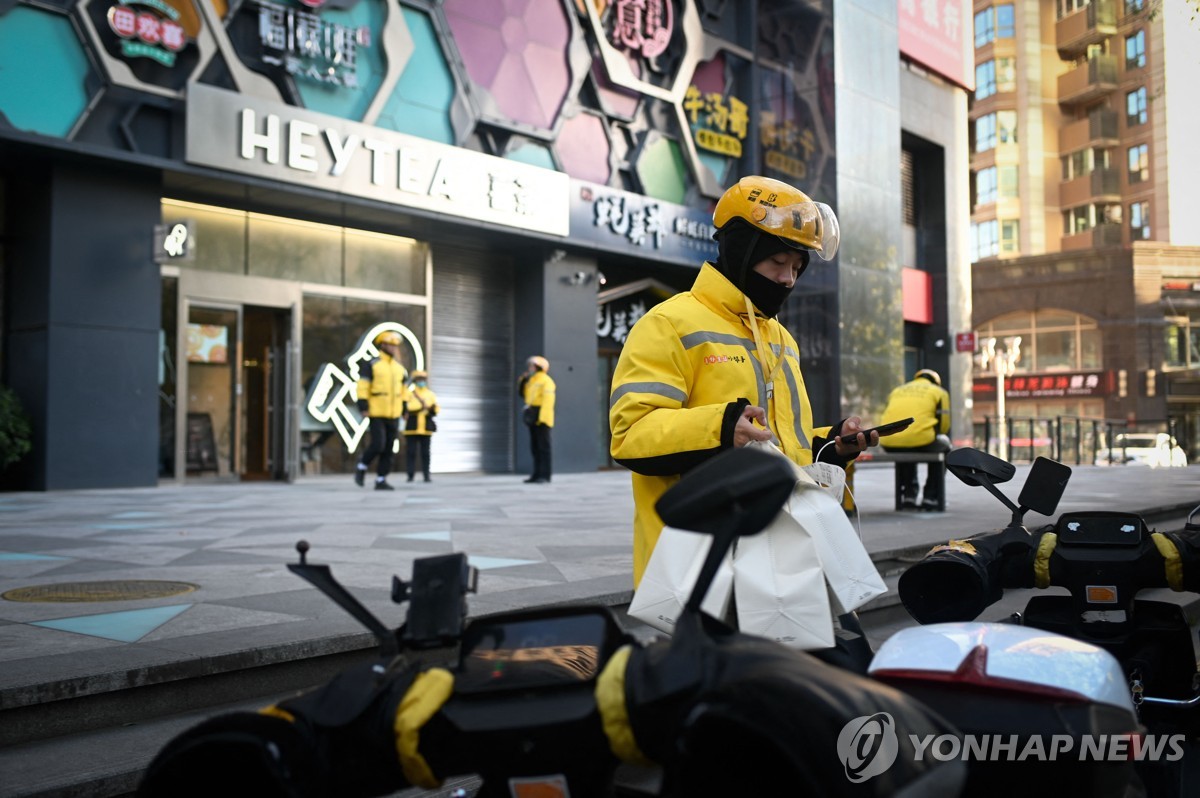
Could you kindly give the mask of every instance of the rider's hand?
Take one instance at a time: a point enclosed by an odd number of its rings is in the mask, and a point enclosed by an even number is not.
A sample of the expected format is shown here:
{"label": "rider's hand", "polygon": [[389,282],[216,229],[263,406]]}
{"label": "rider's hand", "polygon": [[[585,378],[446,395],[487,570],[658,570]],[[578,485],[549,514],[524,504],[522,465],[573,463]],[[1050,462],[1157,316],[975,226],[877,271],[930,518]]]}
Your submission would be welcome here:
{"label": "rider's hand", "polygon": [[[766,421],[766,412],[764,408],[751,405],[745,407],[734,428],[733,443],[734,447],[743,447],[752,441],[769,442],[773,437],[772,433],[765,427]],[[752,423],[753,419],[758,421],[764,426],[757,426]]]}
{"label": "rider's hand", "polygon": [[[835,438],[835,451],[841,457],[853,457],[867,448],[878,444],[879,437],[877,432],[872,431],[869,435],[859,432],[863,429],[861,417],[851,416],[844,421],[839,434]],[[849,445],[842,442],[843,437],[853,437],[856,445]]]}

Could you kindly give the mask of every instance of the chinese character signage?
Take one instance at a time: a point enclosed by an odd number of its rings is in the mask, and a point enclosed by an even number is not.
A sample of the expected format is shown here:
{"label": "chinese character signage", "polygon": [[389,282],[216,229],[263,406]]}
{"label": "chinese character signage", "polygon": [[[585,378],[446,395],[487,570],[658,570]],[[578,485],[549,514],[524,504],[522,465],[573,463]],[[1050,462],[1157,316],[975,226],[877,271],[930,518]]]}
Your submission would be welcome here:
{"label": "chinese character signage", "polygon": [[711,236],[715,232],[710,214],[645,196],[582,181],[571,180],[570,235],[573,240],[586,241],[601,248],[647,258],[700,266],[703,261],[717,258],[717,247]]}
{"label": "chinese character signage", "polygon": [[663,53],[670,42],[673,28],[673,12],[671,0],[616,0],[614,7],[614,21],[612,25],[611,38],[615,46],[646,59],[652,59]]}
{"label": "chinese character signage", "polygon": [[[283,68],[288,74],[317,82],[354,88],[358,85],[356,67],[357,48],[369,46],[371,42],[371,31],[367,26],[350,27],[325,21],[316,14],[263,0],[258,3],[258,33],[263,48],[261,57],[264,64]],[[305,5],[315,8],[321,5],[324,0],[302,0]]]}
{"label": "chinese character signage", "polygon": [[557,235],[567,235],[569,179],[566,174],[278,103],[267,102],[197,83],[189,86],[185,158],[190,163],[421,209],[429,212]]}
{"label": "chinese character signage", "polygon": [[968,0],[898,0],[899,47],[902,54],[968,90],[974,90],[973,37],[967,34],[973,24],[972,5]]}
{"label": "chinese character signage", "polygon": [[633,325],[645,315],[649,309],[675,294],[676,290],[651,278],[645,278],[599,292],[596,323],[597,346],[603,350],[621,349]]}
{"label": "chinese character signage", "polygon": [[109,28],[120,38],[121,52],[127,58],[149,58],[167,67],[174,66],[177,53],[189,42],[180,21],[180,13],[172,6],[160,0],[130,0],[130,4],[121,4],[110,7],[107,14]]}
{"label": "chinese character signage", "polygon": [[731,95],[727,97],[718,92],[702,92],[696,85],[690,85],[686,91],[683,106],[694,132],[694,139],[698,147],[734,158],[742,157],[742,143],[748,132],[748,106],[738,98]]}
{"label": "chinese character signage", "polygon": [[[1066,372],[1050,374],[1018,374],[1005,379],[1005,399],[1078,398],[1105,397],[1113,392],[1112,372]],[[973,384],[973,394],[975,401],[996,401],[996,379],[992,377],[975,377]]]}

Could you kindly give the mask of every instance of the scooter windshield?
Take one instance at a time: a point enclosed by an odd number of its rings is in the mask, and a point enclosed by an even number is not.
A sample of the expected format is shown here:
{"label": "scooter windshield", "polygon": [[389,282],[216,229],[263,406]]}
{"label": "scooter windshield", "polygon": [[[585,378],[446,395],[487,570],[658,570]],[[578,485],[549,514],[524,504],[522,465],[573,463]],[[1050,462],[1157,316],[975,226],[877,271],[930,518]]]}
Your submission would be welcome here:
{"label": "scooter windshield", "polygon": [[763,218],[757,220],[760,225],[786,240],[800,244],[815,251],[826,262],[834,257],[840,244],[840,229],[835,213],[827,204],[809,201],[781,207],[767,207],[760,205],[754,210],[766,212]]}

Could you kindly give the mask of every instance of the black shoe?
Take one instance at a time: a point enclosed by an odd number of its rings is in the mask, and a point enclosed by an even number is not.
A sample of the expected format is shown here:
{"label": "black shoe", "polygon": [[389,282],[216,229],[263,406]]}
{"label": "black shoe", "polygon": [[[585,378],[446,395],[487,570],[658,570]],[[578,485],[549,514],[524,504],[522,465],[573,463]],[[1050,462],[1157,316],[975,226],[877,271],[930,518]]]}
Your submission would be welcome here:
{"label": "black shoe", "polygon": [[526,483],[535,483],[540,481],[538,478],[531,476],[523,481]]}
{"label": "black shoe", "polygon": [[365,469],[355,469],[354,480],[356,485],[360,487],[364,486]]}
{"label": "black shoe", "polygon": [[431,478],[429,474],[425,474],[427,475],[424,475],[424,482],[431,482]]}
{"label": "black shoe", "polygon": [[937,500],[924,499],[919,508],[923,511],[940,511],[941,509]]}
{"label": "black shoe", "polygon": [[905,498],[901,500],[900,510],[918,510],[918,505],[915,500]]}
{"label": "black shoe", "polygon": [[385,490],[390,491],[394,490],[394,487],[385,481],[377,481],[375,484],[375,490]]}
{"label": "black shoe", "polygon": [[549,482],[549,480],[544,478],[538,477],[536,478],[532,477],[524,480],[525,483],[540,484]]}
{"label": "black shoe", "polygon": [[414,476],[412,475],[408,475],[406,481],[409,482],[413,482],[414,480]]}

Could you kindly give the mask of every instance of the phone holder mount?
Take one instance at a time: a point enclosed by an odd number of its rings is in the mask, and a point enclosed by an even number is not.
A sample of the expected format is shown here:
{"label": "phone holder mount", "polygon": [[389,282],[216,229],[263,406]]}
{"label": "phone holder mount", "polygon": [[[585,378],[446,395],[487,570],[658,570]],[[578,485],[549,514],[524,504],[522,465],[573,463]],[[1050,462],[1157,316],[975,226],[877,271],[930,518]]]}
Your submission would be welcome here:
{"label": "phone holder mount", "polygon": [[307,555],[311,547],[307,541],[301,539],[296,545],[300,562],[287,564],[288,569],[312,584],[370,631],[379,643],[381,657],[388,658],[398,656],[402,647],[421,650],[453,645],[461,637],[467,613],[466,594],[477,592],[478,570],[468,565],[466,554],[458,553],[416,559],[413,564],[413,579],[408,583],[393,575],[391,599],[398,604],[409,601],[406,624],[396,630],[390,630],[336,579],[328,565],[308,563]]}

